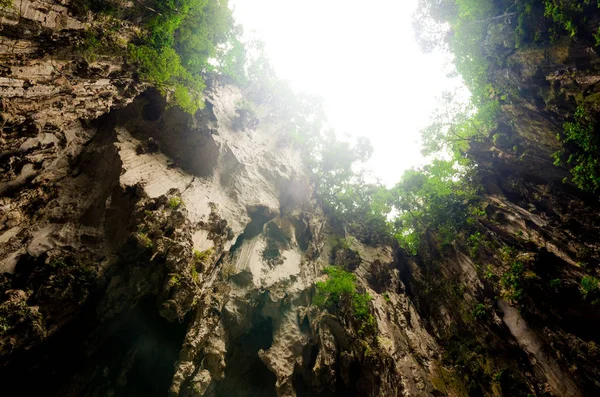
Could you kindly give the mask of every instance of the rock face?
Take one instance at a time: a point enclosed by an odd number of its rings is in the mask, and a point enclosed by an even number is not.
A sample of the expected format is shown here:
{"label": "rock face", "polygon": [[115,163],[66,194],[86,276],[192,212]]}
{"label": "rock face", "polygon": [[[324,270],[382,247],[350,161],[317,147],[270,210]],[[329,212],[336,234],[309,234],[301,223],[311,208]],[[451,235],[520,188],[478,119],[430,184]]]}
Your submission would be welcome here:
{"label": "rock face", "polygon": [[[442,347],[440,372],[432,379],[437,389],[449,395],[516,395],[591,396],[600,393],[599,375],[598,336],[589,331],[598,323],[598,306],[584,296],[583,278],[598,276],[598,196],[582,192],[571,183],[569,171],[553,165],[552,154],[563,147],[556,137],[563,133],[563,123],[571,120],[578,105],[584,104],[592,112],[597,112],[596,102],[600,72],[598,52],[587,38],[589,33],[582,29],[581,38],[575,41],[565,38],[543,45],[529,45],[515,51],[509,38],[504,41],[506,47],[489,49],[507,54],[501,66],[491,66],[490,79],[498,89],[512,94],[501,100],[498,126],[488,140],[472,146],[469,154],[478,166],[483,188],[483,216],[478,217],[476,225],[479,235],[472,240],[458,239],[451,245],[443,246],[433,234],[428,235],[418,256],[402,266],[402,279],[409,288],[409,295],[426,323],[426,327]],[[509,36],[514,35],[512,28],[507,30]],[[444,372],[453,368],[454,374]]]}
{"label": "rock face", "polygon": [[[23,395],[92,396],[443,396],[482,395],[507,396],[589,396],[599,394],[598,306],[580,297],[580,279],[598,270],[598,200],[560,182],[568,171],[551,165],[550,155],[559,147],[555,137],[573,106],[548,97],[549,92],[593,94],[599,77],[597,54],[584,44],[558,43],[541,53],[530,49],[508,52],[512,68],[494,71],[506,84],[521,88],[521,100],[504,103],[497,138],[470,150],[480,167],[485,193],[485,215],[477,221],[483,239],[476,249],[465,240],[443,247],[433,234],[427,235],[419,255],[410,258],[395,246],[370,246],[346,235],[348,247],[342,248],[315,200],[300,154],[280,132],[281,124],[265,105],[252,112],[243,108],[244,91],[215,77],[209,82],[205,109],[191,116],[166,105],[161,95],[138,82],[124,59],[112,56],[89,62],[76,53],[86,28],[104,23],[99,19],[71,15],[68,6],[52,1],[15,1],[14,8],[0,10],[0,93],[3,119],[0,188],[0,375],[3,387]],[[332,262],[354,272],[361,290],[373,297],[370,306],[376,329],[365,337],[350,319],[330,314],[311,305],[315,282],[324,279],[322,268]],[[136,28],[126,24],[123,35]],[[519,289],[522,299],[511,299]]]}
{"label": "rock face", "polygon": [[[238,88],[215,81],[207,94],[207,108],[192,117],[174,108],[166,109],[163,98],[153,91],[144,92],[129,105],[81,126],[82,146],[70,161],[58,158],[54,169],[63,176],[58,180],[33,178],[2,197],[6,214],[19,214],[19,221],[3,228],[3,330],[2,339],[5,381],[18,382],[34,375],[42,380],[26,387],[28,393],[43,391],[60,395],[129,395],[153,390],[150,394],[191,396],[216,395],[251,395],[255,389],[266,395],[293,396],[303,393],[326,395],[340,391],[364,395],[411,395],[429,392],[427,361],[438,347],[420,324],[419,316],[405,294],[397,270],[387,269],[395,260],[391,247],[371,248],[354,241],[353,249],[361,253],[355,266],[364,288],[379,297],[375,309],[381,329],[381,346],[374,350],[363,343],[349,323],[309,306],[315,285],[329,259],[333,237],[315,202],[298,153],[277,137],[277,126],[264,114],[255,115],[260,122],[251,130],[237,127],[237,106],[243,98]],[[387,301],[374,290],[369,280],[370,266],[386,268]],[[38,190],[52,188],[53,196],[38,197]],[[153,387],[143,388],[136,382],[148,382]],[[34,210],[30,209],[32,198],[38,201]],[[426,350],[418,355],[408,352]]]}

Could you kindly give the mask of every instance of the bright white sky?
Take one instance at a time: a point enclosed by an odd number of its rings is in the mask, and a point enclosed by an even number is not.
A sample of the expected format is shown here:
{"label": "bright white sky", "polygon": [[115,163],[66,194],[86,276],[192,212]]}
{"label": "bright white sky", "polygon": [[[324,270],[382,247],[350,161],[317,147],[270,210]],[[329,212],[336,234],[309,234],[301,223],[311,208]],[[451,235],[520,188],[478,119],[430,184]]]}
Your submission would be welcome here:
{"label": "bright white sky", "polygon": [[429,117],[436,105],[436,99],[442,91],[456,86],[457,82],[447,78],[447,58],[438,54],[422,54],[415,41],[411,18],[417,0],[371,0],[367,1],[339,0],[230,0],[237,22],[243,25],[245,32],[261,39],[279,77],[289,81],[293,89],[322,97],[329,123],[338,133],[369,137],[375,149],[369,168],[387,185],[396,184],[404,170],[424,162],[420,154],[419,129],[425,126]]}

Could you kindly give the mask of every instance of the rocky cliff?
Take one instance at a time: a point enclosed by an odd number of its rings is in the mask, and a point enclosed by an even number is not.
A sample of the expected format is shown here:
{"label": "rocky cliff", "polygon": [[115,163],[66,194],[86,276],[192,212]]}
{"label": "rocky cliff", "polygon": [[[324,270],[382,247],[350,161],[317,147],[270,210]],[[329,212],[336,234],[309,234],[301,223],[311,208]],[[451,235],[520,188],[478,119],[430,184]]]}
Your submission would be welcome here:
{"label": "rocky cliff", "polygon": [[[592,34],[597,30],[597,16],[590,12],[579,26],[577,39],[559,35],[555,38],[522,43],[515,49],[519,23],[516,17],[491,22],[483,46],[484,53],[496,59],[488,72],[488,81],[504,95],[491,91],[490,98],[500,102],[497,125],[487,138],[471,145],[468,155],[477,165],[482,185],[482,211],[474,225],[478,232],[444,245],[435,234],[428,234],[418,255],[401,266],[409,294],[426,323],[426,327],[442,346],[441,369],[432,380],[437,389],[449,395],[564,396],[592,396],[600,393],[598,339],[594,331],[599,321],[598,303],[592,295],[596,293],[598,269],[598,202],[596,194],[585,193],[575,185],[576,176],[553,161],[553,154],[564,149],[565,122],[572,122],[577,109],[584,108],[591,114],[596,114],[599,75],[598,50]],[[540,18],[529,29],[533,31],[550,22]],[[544,15],[535,5],[531,15]],[[591,278],[593,286],[591,290],[584,284]]]}
{"label": "rocky cliff", "polygon": [[[72,17],[65,6],[51,2],[22,2],[3,12],[3,74],[0,87],[3,100],[2,197],[2,285],[1,322],[2,380],[24,394],[71,395],[322,395],[341,394],[385,395],[432,390],[428,382],[427,356],[438,349],[420,323],[419,316],[405,294],[397,270],[386,276],[385,284],[395,289],[385,299],[377,292],[376,314],[382,330],[376,355],[346,322],[309,306],[315,283],[328,261],[335,236],[328,232],[325,219],[315,202],[299,153],[280,135],[278,121],[265,109],[250,115],[240,107],[244,99],[242,91],[215,78],[206,94],[206,108],[193,117],[175,108],[168,108],[160,95],[137,81],[124,59],[112,57],[90,61],[78,54],[84,29],[99,21]],[[369,285],[370,267],[385,269],[396,260],[392,247],[367,248],[354,241],[364,260],[357,271],[366,289],[383,288]]]}
{"label": "rocky cliff", "polygon": [[[592,396],[600,392],[597,326],[600,316],[596,302],[580,297],[581,278],[597,273],[598,207],[596,198],[562,182],[568,171],[552,165],[551,154],[560,147],[555,137],[575,109],[567,99],[580,93],[592,98],[599,80],[597,55],[588,42],[560,42],[541,50],[524,48],[507,55],[509,67],[494,69],[498,80],[519,90],[519,99],[504,102],[495,138],[471,148],[484,184],[484,213],[478,219],[478,241],[459,238],[451,245],[442,244],[434,233],[427,234],[418,256],[410,257],[394,244],[374,246],[335,232],[315,199],[302,157],[282,132],[283,121],[266,105],[247,111],[245,91],[218,77],[208,80],[205,108],[192,116],[168,105],[159,93],[140,82],[124,56],[107,55],[92,59],[82,54],[86,31],[108,22],[91,14],[76,13],[72,6],[53,1],[15,0],[13,7],[0,10],[0,84],[2,135],[0,194],[0,377],[4,388],[25,395],[96,396],[438,396],[485,395]],[[312,306],[316,282],[325,279],[322,269],[332,262],[354,272],[360,290],[368,293],[375,324],[371,332],[361,332],[352,318]],[[133,22],[123,21],[120,27],[124,42],[137,29]]]}

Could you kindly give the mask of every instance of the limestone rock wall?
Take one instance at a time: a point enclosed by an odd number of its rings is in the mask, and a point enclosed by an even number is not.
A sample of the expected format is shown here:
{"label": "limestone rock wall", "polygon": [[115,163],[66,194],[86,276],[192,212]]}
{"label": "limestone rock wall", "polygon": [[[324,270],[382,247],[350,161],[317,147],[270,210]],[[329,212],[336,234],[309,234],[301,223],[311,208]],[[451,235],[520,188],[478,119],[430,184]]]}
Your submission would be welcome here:
{"label": "limestone rock wall", "polygon": [[[90,59],[84,55],[86,31],[115,22],[91,13],[75,13],[72,4],[48,1],[15,0],[13,7],[0,10],[0,89],[2,126],[0,168],[0,381],[7,390],[18,388],[23,395],[98,396],[185,396],[402,396],[584,396],[597,394],[599,361],[597,327],[600,321],[596,304],[581,298],[580,278],[598,273],[598,199],[561,182],[569,171],[552,166],[550,156],[559,146],[555,137],[574,110],[573,98],[582,93],[591,99],[596,92],[599,58],[587,42],[558,42],[543,51],[527,48],[501,52],[510,58],[509,67],[492,70],[496,80],[520,93],[503,102],[496,138],[474,146],[469,153],[479,165],[485,193],[483,215],[476,224],[483,238],[476,250],[463,235],[449,246],[442,246],[434,234],[427,234],[418,257],[409,257],[395,246],[368,246],[352,236],[337,236],[315,201],[301,157],[266,104],[250,112],[243,105],[246,93],[216,77],[209,78],[205,108],[192,116],[167,106],[162,96],[137,81],[125,58],[116,54]],[[371,334],[361,334],[351,318],[333,315],[311,305],[316,282],[324,279],[322,268],[333,261],[355,273],[360,291],[369,293],[375,326]],[[134,23],[123,21],[120,30],[124,43],[136,30]],[[515,286],[504,281],[519,276],[520,300],[509,299]],[[338,237],[346,237],[348,252],[336,253]]]}
{"label": "limestone rock wall", "polygon": [[[41,381],[24,385],[24,393],[43,392],[50,395],[129,395],[145,389],[140,382],[156,383],[155,395],[200,396],[246,394],[257,386],[274,395],[330,394],[342,390],[363,395],[410,395],[431,392],[428,363],[437,348],[405,294],[394,265],[395,256],[392,248],[353,247],[366,258],[357,264],[362,286],[377,297],[375,308],[382,339],[372,341],[375,351],[357,336],[351,324],[310,306],[315,284],[329,260],[333,236],[312,197],[312,190],[298,151],[291,147],[267,108],[259,107],[252,116],[240,108],[245,93],[214,78],[206,95],[206,107],[193,117],[169,107],[158,93],[136,82],[126,65],[108,59],[91,63],[65,55],[61,65],[74,73],[84,66],[87,72],[70,77],[80,87],[68,93],[58,86],[56,72],[39,69],[40,65],[57,65],[57,56],[30,54],[20,59],[38,69],[20,69],[11,55],[6,92],[3,161],[1,246],[2,280],[2,380],[13,385],[35,375]],[[371,263],[392,273],[389,295],[368,281]],[[71,41],[88,21],[67,30]],[[147,361],[144,379],[135,377]],[[154,362],[161,356],[168,364]],[[257,384],[246,383],[256,376]]]}
{"label": "limestone rock wall", "polygon": [[[522,395],[589,396],[598,394],[598,337],[588,331],[598,323],[598,307],[582,294],[582,279],[587,276],[598,277],[598,194],[585,193],[574,186],[567,169],[553,164],[552,154],[563,147],[557,136],[563,133],[563,122],[572,121],[577,106],[583,104],[595,115],[599,72],[598,53],[586,30],[582,28],[576,41],[564,36],[551,43],[527,44],[516,50],[511,47],[515,21],[505,21],[505,48],[488,47],[490,53],[503,54],[503,61],[492,66],[489,78],[497,89],[508,94],[503,98],[497,97],[501,109],[497,118],[498,126],[488,139],[472,145],[468,154],[477,165],[483,189],[482,216],[478,217],[475,227],[480,236],[462,236],[445,247],[433,233],[425,237],[422,250],[416,258],[407,258],[401,272],[412,300],[425,320],[427,328],[442,347],[441,366],[433,381],[442,392],[461,395]],[[590,15],[586,29],[595,30],[595,16]]]}

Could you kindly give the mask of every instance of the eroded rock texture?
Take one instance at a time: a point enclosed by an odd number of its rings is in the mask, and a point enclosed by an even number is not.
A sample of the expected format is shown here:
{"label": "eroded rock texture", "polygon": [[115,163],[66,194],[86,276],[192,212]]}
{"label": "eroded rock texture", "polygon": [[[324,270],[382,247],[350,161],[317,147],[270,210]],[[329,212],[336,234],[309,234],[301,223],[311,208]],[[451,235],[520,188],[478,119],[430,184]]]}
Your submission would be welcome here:
{"label": "eroded rock texture", "polygon": [[402,272],[411,297],[432,333],[443,347],[439,370],[432,380],[443,393],[462,395],[516,395],[591,396],[600,393],[599,373],[598,336],[593,331],[598,323],[598,306],[582,297],[581,284],[584,276],[598,274],[598,195],[586,194],[571,184],[568,170],[553,165],[552,153],[562,148],[556,136],[563,133],[563,122],[572,120],[578,102],[594,107],[598,91],[599,57],[586,31],[575,41],[565,38],[539,46],[532,45],[516,50],[510,46],[515,32],[504,26],[504,40],[489,46],[489,50],[506,54],[503,66],[494,66],[490,72],[493,81],[503,90],[510,90],[510,99],[502,100],[498,127],[487,140],[473,146],[469,154],[478,165],[484,192],[484,216],[478,217],[477,227],[482,236],[471,241],[458,240],[444,247],[436,236],[431,234],[425,237],[425,246],[414,260],[410,259]]}
{"label": "eroded rock texture", "polygon": [[[566,98],[577,93],[594,94],[599,77],[597,53],[585,43],[557,43],[544,51],[525,49],[508,53],[511,67],[497,71],[498,78],[519,89],[521,100],[505,103],[497,138],[481,144],[470,153],[479,164],[487,204],[478,224],[483,239],[477,250],[461,239],[446,247],[431,233],[417,257],[408,257],[395,246],[370,246],[348,235],[345,249],[335,244],[337,236],[316,203],[300,155],[280,133],[281,123],[265,104],[254,115],[241,108],[245,92],[214,77],[206,93],[206,108],[192,116],[166,106],[162,96],[138,82],[124,58],[116,56],[87,61],[77,53],[85,29],[104,22],[92,15],[75,15],[67,4],[50,1],[15,1],[15,8],[0,10],[0,93],[3,117],[0,190],[0,376],[4,390],[18,390],[21,395],[92,396],[460,396],[464,395],[525,396],[591,396],[599,394],[598,306],[581,299],[579,285],[582,275],[597,270],[598,208],[595,199],[562,182],[568,171],[551,165],[550,155],[558,146],[555,135],[573,110]],[[361,289],[374,297],[369,306],[377,325],[372,333],[361,335],[352,319],[333,315],[311,306],[315,282],[323,278],[322,268],[332,262],[354,272]],[[517,305],[501,280],[509,271],[523,271],[523,297]],[[513,248],[504,253],[494,248],[502,244]],[[135,26],[123,25],[124,39]],[[511,269],[516,260],[524,269]]]}

